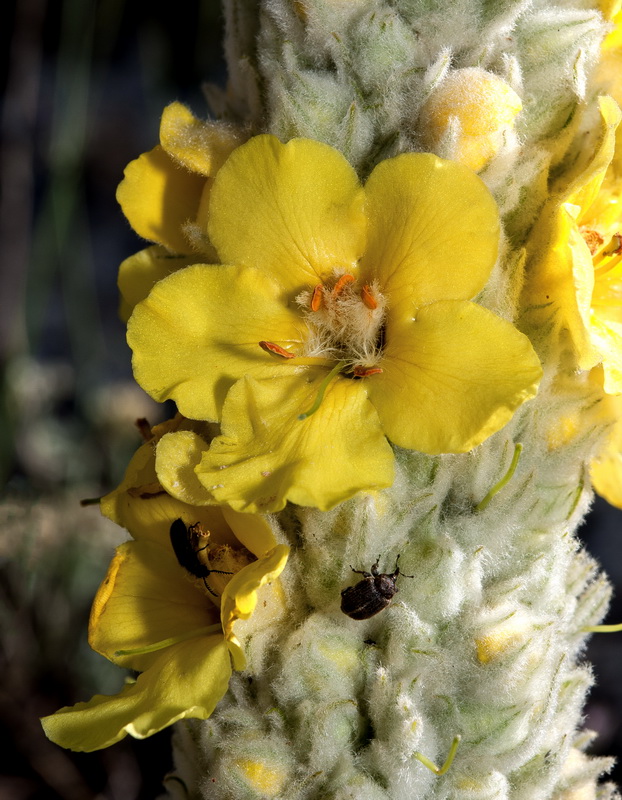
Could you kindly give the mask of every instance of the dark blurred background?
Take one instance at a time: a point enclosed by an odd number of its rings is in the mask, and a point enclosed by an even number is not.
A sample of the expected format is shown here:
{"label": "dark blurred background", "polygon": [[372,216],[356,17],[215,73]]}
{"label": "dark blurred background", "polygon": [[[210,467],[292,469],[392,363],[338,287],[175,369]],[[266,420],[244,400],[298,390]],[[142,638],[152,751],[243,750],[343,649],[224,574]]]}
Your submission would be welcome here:
{"label": "dark blurred background", "polygon": [[[1,125],[0,270],[0,476],[3,488],[0,509],[0,732],[0,800],[148,800],[160,794],[162,777],[171,765],[169,730],[138,743],[129,738],[106,750],[91,754],[71,754],[45,740],[37,718],[97,693],[114,693],[122,684],[121,672],[90,650],[85,637],[91,600],[105,573],[114,546],[126,537],[95,508],[80,508],[79,500],[107,492],[119,482],[129,458],[140,442],[133,422],[143,416],[156,423],[161,412],[132,381],[124,327],[117,317],[116,273],[119,262],[142,246],[125,221],[115,201],[115,190],[127,162],[157,144],[160,113],[174,98],[188,103],[199,116],[207,111],[200,87],[204,81],[225,84],[219,0],[189,0],[178,4],[116,0],[21,0],[4,4]],[[588,704],[586,725],[600,731],[593,753],[622,754],[622,679],[622,634],[593,636],[589,654],[599,681]],[[598,500],[582,531],[590,549],[605,566],[614,583],[622,587],[622,513]],[[618,592],[607,621],[622,621],[622,591]]]}

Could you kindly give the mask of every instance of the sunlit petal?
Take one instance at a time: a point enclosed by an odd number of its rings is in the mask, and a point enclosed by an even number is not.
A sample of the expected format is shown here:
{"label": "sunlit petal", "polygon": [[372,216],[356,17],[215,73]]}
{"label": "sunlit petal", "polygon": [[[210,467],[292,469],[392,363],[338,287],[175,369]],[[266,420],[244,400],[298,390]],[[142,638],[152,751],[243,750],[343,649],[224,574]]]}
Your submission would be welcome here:
{"label": "sunlit petal", "polygon": [[285,145],[271,135],[261,135],[235,150],[216,177],[211,195],[208,231],[222,262],[251,266],[264,270],[283,286],[290,296],[330,275],[335,268],[353,271],[365,247],[365,219],[363,215],[363,192],[353,169],[339,152],[320,142],[304,139],[293,139]]}
{"label": "sunlit petal", "polygon": [[542,371],[528,339],[507,322],[478,305],[464,301],[445,301],[421,307],[415,321],[404,325],[387,345],[382,374],[369,378],[369,396],[379,415],[387,436],[397,445],[432,454],[469,451],[506,424],[518,406],[535,395]]}

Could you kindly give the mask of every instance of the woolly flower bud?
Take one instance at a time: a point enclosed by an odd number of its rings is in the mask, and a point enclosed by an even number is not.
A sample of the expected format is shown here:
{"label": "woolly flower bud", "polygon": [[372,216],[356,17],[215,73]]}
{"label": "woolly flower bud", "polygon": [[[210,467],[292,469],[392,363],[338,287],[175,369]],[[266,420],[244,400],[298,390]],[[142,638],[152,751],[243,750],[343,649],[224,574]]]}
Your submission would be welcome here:
{"label": "woolly flower bud", "polygon": [[503,144],[505,133],[512,129],[515,118],[522,109],[521,99],[507,83],[496,75],[477,66],[451,71],[427,101],[422,110],[422,122],[426,131],[427,145],[434,147],[443,141],[456,128],[453,157],[475,171],[481,170],[497,153]]}
{"label": "woolly flower bud", "polygon": [[287,775],[286,771],[277,765],[270,765],[261,761],[249,759],[241,759],[236,762],[236,765],[242,774],[249,787],[256,791],[261,797],[270,798],[280,795],[286,781]]}
{"label": "woolly flower bud", "polygon": [[528,636],[531,626],[529,620],[521,613],[517,612],[487,629],[481,636],[476,639],[477,658],[481,663],[485,664],[502,655],[508,650],[521,645]]}

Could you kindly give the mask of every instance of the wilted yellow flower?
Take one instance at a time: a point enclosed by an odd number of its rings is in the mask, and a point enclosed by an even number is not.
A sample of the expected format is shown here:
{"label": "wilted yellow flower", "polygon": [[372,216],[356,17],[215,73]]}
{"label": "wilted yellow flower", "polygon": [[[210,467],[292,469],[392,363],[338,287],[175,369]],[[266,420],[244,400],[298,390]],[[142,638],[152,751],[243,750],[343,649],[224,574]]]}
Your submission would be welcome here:
{"label": "wilted yellow flower", "polygon": [[[89,627],[89,642],[94,649],[118,665],[138,671],[140,675],[114,696],[95,695],[90,701],[62,709],[41,721],[48,737],[60,745],[75,750],[89,751],[108,746],[129,734],[142,739],[185,717],[207,718],[226,691],[233,668],[245,669],[245,655],[235,635],[235,621],[249,618],[256,606],[260,588],[278,577],[287,559],[288,547],[277,544],[266,520],[215,506],[193,510],[160,492],[154,482],[139,483],[145,477],[152,477],[154,452],[152,442],[147,442],[134,456],[122,487],[103,501],[106,511],[122,524],[132,520],[133,541],[120,545],[94,601]],[[280,592],[275,584],[263,600],[274,600],[273,613],[276,619],[283,610]],[[179,558],[185,547],[188,557]]]}
{"label": "wilted yellow flower", "polygon": [[278,510],[287,500],[326,509],[362,490],[389,486],[393,477],[393,455],[385,436],[397,445],[430,453],[468,451],[503,426],[522,402],[534,395],[542,370],[528,340],[507,322],[469,300],[484,287],[496,259],[499,231],[496,204],[483,183],[463,166],[428,155],[406,154],[379,164],[362,189],[353,170],[341,154],[320,142],[296,138],[286,145],[265,134],[238,148],[217,174],[210,200],[208,232],[223,265],[195,265],[163,279],[136,309],[127,327],[136,380],[157,400],[173,398],[184,415],[196,419],[221,419],[222,434],[204,452],[196,472],[205,489],[201,502],[226,502],[241,510]]}
{"label": "wilted yellow flower", "polygon": [[214,260],[215,254],[206,233],[206,211],[212,179],[232,150],[245,139],[238,131],[222,123],[200,121],[181,103],[175,102],[164,108],[160,128],[160,144],[127,165],[117,192],[117,199],[132,228],[142,237],[156,243],[125,260],[121,265],[118,279],[121,296],[121,317],[127,319],[136,303],[144,298],[154,283],[174,270],[205,259]]}

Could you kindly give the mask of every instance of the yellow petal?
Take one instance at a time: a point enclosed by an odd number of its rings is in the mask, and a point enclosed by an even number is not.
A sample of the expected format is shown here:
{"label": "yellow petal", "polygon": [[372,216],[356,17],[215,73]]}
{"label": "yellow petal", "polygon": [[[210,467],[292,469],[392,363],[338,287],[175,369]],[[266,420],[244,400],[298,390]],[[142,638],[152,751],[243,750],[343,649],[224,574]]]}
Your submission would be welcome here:
{"label": "yellow petal", "polygon": [[213,503],[213,499],[199,480],[195,471],[202,458],[203,453],[208,449],[208,444],[202,437],[190,431],[178,431],[166,435],[157,443],[156,452],[155,467],[158,479],[167,492],[181,502],[198,507]]}
{"label": "yellow petal", "polygon": [[612,419],[617,418],[605,447],[595,460],[591,461],[590,470],[591,478],[595,491],[615,507],[622,508],[622,398],[615,397],[608,400],[615,402],[617,415]]}
{"label": "yellow petal", "polygon": [[133,161],[125,168],[124,177],[117,189],[117,200],[133,229],[142,237],[162,245],[174,253],[185,254],[189,253],[189,245],[183,233],[184,224],[195,220],[205,180],[206,179],[179,166],[159,145]]}
{"label": "yellow petal", "polygon": [[475,447],[506,424],[520,405],[535,395],[542,372],[539,362],[528,339],[509,323],[476,304],[463,301],[445,301],[421,307],[414,322],[405,325],[387,340],[386,354],[382,362],[383,373],[369,379],[369,396],[379,415],[387,436],[397,445],[431,454],[465,452]]}
{"label": "yellow petal", "polygon": [[233,150],[245,140],[244,136],[233,127],[222,122],[205,122],[197,119],[187,107],[178,102],[173,102],[163,110],[160,127],[160,142],[165,151],[186,168],[206,177],[215,174]]}
{"label": "yellow petal", "polygon": [[257,605],[259,589],[266,584],[276,580],[284,568],[288,558],[290,548],[284,545],[278,545],[262,558],[246,566],[229,581],[223,593],[221,607],[221,619],[223,630],[229,643],[235,670],[241,670],[245,669],[245,658],[239,643],[234,634],[234,623],[239,619],[249,619]]}
{"label": "yellow petal", "polygon": [[[156,460],[156,468],[159,479],[170,493],[194,506],[198,517],[206,513],[218,513],[239,542],[258,558],[275,547],[276,541],[272,529],[263,515],[236,512],[227,506],[201,507],[205,503],[214,503],[213,497],[199,480],[196,471],[208,446],[204,439],[188,430],[166,435],[157,443]],[[212,528],[208,523],[205,527]]]}
{"label": "yellow petal", "polygon": [[619,13],[621,4],[620,0],[599,0],[598,6],[606,20],[611,20]]}
{"label": "yellow petal", "polygon": [[604,391],[609,394],[622,394],[622,324],[614,321],[601,318],[593,313],[591,320],[591,331],[594,344],[601,357],[604,374]]}
{"label": "yellow petal", "polygon": [[336,268],[353,271],[364,248],[365,237],[364,196],[354,170],[338,151],[320,142],[304,139],[294,139],[285,145],[271,135],[260,135],[235,150],[216,177],[212,190],[208,231],[223,263],[243,264],[265,270],[292,295],[306,287],[323,281]]}
{"label": "yellow petal", "polygon": [[186,641],[159,652],[151,667],[132,684],[126,686],[115,696],[96,695],[90,701],[63,708],[54,714],[43,718],[42,725],[48,738],[63,747],[78,751],[88,752],[110,746],[128,734],[139,739],[145,738],[184,718],[207,719],[226,691],[231,674],[231,664],[227,644],[219,634]]}
{"label": "yellow petal", "polygon": [[277,374],[284,368],[283,361],[267,354],[259,346],[259,341],[268,340],[295,351],[302,343],[301,335],[305,327],[301,317],[282,303],[280,287],[258,271],[228,266],[194,265],[171,275],[157,284],[146,299],[137,305],[128,325],[128,342],[133,351],[133,367],[136,380],[155,400],[174,399],[182,414],[192,419],[218,419],[227,391],[236,380],[247,374],[263,378]]}
{"label": "yellow petal", "polygon": [[225,519],[239,541],[251,552],[260,559],[276,546],[276,538],[265,516],[257,514],[250,514],[237,512],[226,506],[222,506],[222,511]]}
{"label": "yellow petal", "polygon": [[124,322],[128,320],[136,304],[145,298],[155,283],[171,273],[196,261],[192,256],[184,257],[174,256],[165,248],[159,245],[155,245],[144,249],[124,260],[119,267],[118,286],[121,295],[120,310],[120,316]]}
{"label": "yellow petal", "polygon": [[592,257],[574,221],[579,208],[568,204],[557,205],[553,203],[545,208],[534,228],[528,246],[527,276],[522,301],[531,323],[542,327],[552,325],[558,329],[567,331],[576,352],[580,369],[591,369],[598,361],[598,356],[591,342],[589,327],[590,305],[594,282],[594,275]]}
{"label": "yellow petal", "polygon": [[[583,209],[579,220],[580,224],[591,226],[595,222],[589,210],[600,190],[607,170],[614,154],[616,133],[622,114],[616,102],[610,97],[605,96],[599,98],[599,125],[598,136],[595,146],[588,150],[589,159],[587,163],[580,162],[573,170],[576,175],[569,185],[563,188],[563,198]],[[552,191],[558,192],[562,189],[559,185],[554,184]]]}
{"label": "yellow petal", "polygon": [[418,306],[441,299],[471,299],[484,287],[496,260],[499,240],[499,217],[495,201],[481,180],[463,165],[440,159],[430,154],[405,154],[380,163],[373,171],[365,187],[369,220],[369,242],[360,271],[368,280],[375,275],[388,299],[391,319],[411,319]]}
{"label": "yellow petal", "polygon": [[[136,540],[146,540],[168,547],[170,542],[169,535],[171,523],[180,517],[188,524],[201,523],[204,528],[210,530],[217,543],[235,544],[235,538],[219,507],[213,505],[199,507],[195,504],[182,501],[166,492],[159,479],[155,467],[155,451],[157,436],[151,441],[146,443],[139,448],[130,461],[123,480],[119,486],[100,501],[100,509],[103,515],[130,531]],[[178,422],[171,419],[165,429],[173,430]]]}
{"label": "yellow petal", "polygon": [[367,398],[363,382],[338,378],[332,380],[317,411],[302,421],[298,417],[313,405],[327,372],[318,369],[264,381],[247,378],[237,383],[230,392],[223,410],[222,435],[214,440],[197,470],[198,477],[218,502],[227,503],[238,511],[268,512],[282,509],[287,501],[326,510],[362,491],[385,488],[393,482],[393,453],[380,427],[377,415]]}
{"label": "yellow petal", "polygon": [[159,651],[143,654],[115,656],[118,650],[134,650],[199,630],[218,621],[218,612],[204,591],[177,561],[170,542],[167,547],[147,542],[126,542],[118,548],[93,604],[89,625],[89,642],[92,648],[113,662],[138,670],[145,670],[159,657]]}

